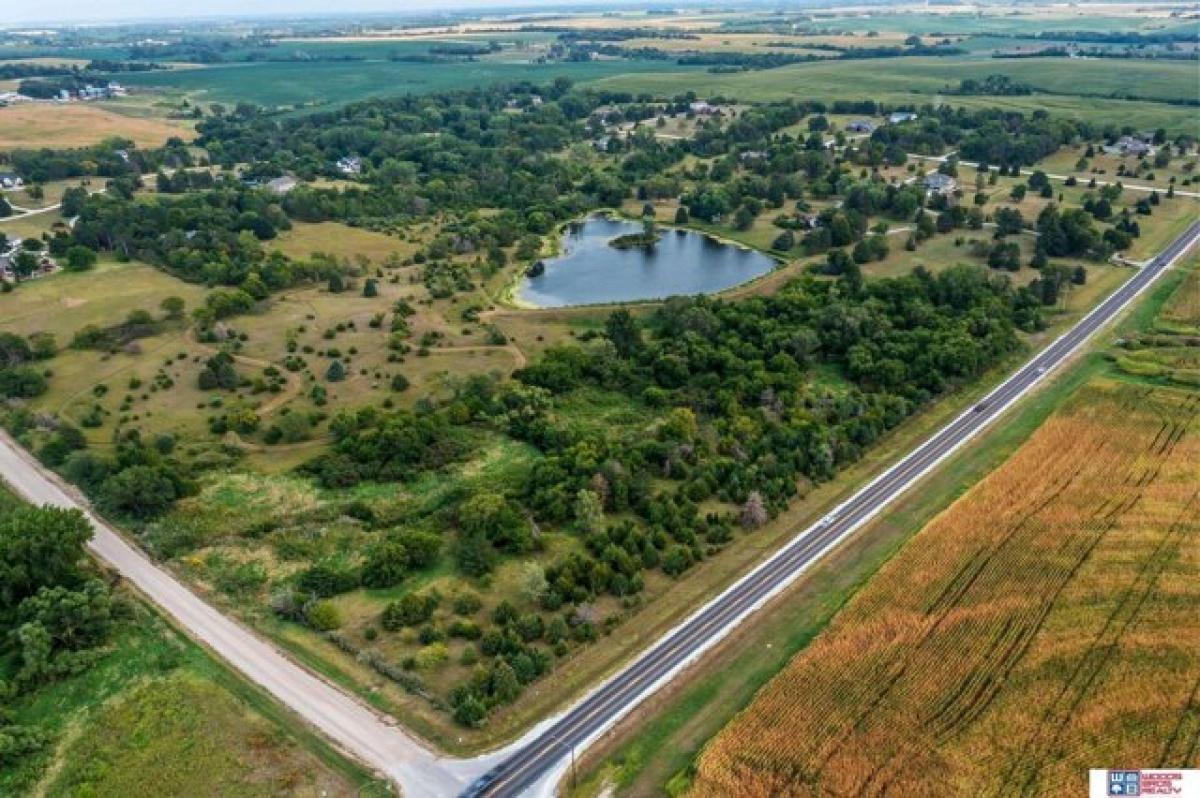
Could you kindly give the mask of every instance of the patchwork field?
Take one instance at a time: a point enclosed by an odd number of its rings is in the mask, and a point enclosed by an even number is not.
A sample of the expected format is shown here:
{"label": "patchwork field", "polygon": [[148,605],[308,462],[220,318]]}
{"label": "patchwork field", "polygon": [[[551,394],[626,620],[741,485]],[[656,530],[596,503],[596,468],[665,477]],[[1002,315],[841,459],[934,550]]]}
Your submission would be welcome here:
{"label": "patchwork field", "polygon": [[123,137],[133,140],[140,146],[160,146],[168,139],[174,136],[189,138],[193,131],[185,124],[158,118],[128,115],[91,103],[80,103],[65,105],[50,103],[29,103],[0,108],[0,150],[41,148],[51,144],[63,148],[87,146],[111,137]]}
{"label": "patchwork field", "polygon": [[699,759],[692,795],[937,794],[1027,794],[1082,791],[1087,769],[1100,763],[1135,762],[1151,766],[1196,766],[1200,715],[1195,702],[1200,676],[1194,604],[1200,597],[1192,574],[1200,562],[1193,538],[1200,529],[1196,463],[1200,461],[1200,396],[1168,389],[1094,380],[1039,430],[1007,463],[930,524],[857,595],[822,636],[791,663],[708,747]]}

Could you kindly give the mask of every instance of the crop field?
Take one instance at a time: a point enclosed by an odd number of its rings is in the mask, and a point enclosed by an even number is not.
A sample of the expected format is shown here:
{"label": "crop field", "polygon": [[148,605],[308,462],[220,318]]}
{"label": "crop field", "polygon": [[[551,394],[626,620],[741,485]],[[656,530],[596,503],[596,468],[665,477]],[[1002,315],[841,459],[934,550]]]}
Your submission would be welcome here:
{"label": "crop field", "polygon": [[183,93],[205,102],[250,102],[269,107],[341,104],[373,97],[468,88],[490,83],[525,80],[545,83],[561,76],[580,82],[615,75],[631,75],[663,69],[660,62],[599,61],[549,64],[492,62],[487,61],[438,64],[370,60],[347,62],[302,62],[221,64],[197,69],[183,69],[130,74],[121,78],[130,87],[158,89]]}
{"label": "crop field", "polygon": [[1009,461],[928,525],[872,579],[813,644],[793,660],[707,748],[699,760],[692,795],[922,794],[1036,794],[1083,791],[1087,768],[1102,762],[1139,762],[1154,767],[1197,766],[1200,717],[1195,697],[1200,686],[1200,629],[1191,608],[1200,597],[1193,574],[1200,561],[1194,542],[1200,523],[1195,463],[1200,462],[1200,395],[1170,389],[1096,379],[1050,419]]}
{"label": "crop field", "polygon": [[1181,333],[1195,333],[1200,330],[1200,271],[1196,267],[1200,260],[1194,257],[1192,261],[1193,267],[1167,304],[1159,318],[1159,325]]}
{"label": "crop field", "polygon": [[[1139,100],[1110,99],[1112,94],[1129,92],[1132,84],[1138,96],[1168,100],[1195,97],[1194,67],[1188,63],[1149,63],[1121,61],[1122,70],[1113,70],[1107,62],[1076,59],[1034,59],[1006,60],[965,56],[961,58],[917,58],[889,59],[886,64],[859,60],[796,64],[767,70],[729,74],[688,73],[673,65],[663,65],[662,71],[600,79],[596,86],[607,89],[644,92],[667,97],[690,90],[707,97],[720,95],[746,101],[770,101],[788,99],[869,99],[897,103],[952,102],[967,107],[1001,107],[1029,111],[1039,108],[1068,117],[1122,125],[1136,117],[1147,130],[1160,126],[1181,132],[1193,130],[1192,113],[1186,108]],[[1051,94],[1007,97],[949,96],[945,93],[962,79],[984,77],[999,73]],[[1118,76],[1132,74],[1139,79],[1124,81]]]}
{"label": "crop field", "polygon": [[92,145],[112,136],[131,139],[141,146],[160,146],[169,138],[176,136],[187,138],[192,135],[192,129],[184,123],[158,118],[128,115],[92,103],[64,105],[49,103],[28,103],[0,109],[0,150],[43,148],[52,142],[55,147],[65,148]]}

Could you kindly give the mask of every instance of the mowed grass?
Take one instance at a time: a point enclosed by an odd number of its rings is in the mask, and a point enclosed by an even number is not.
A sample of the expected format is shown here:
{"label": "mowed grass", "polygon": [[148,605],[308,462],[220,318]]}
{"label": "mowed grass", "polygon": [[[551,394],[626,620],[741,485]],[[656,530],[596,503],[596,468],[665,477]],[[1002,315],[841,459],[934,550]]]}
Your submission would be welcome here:
{"label": "mowed grass", "polygon": [[[596,88],[648,93],[665,98],[691,90],[705,97],[721,95],[745,102],[795,99],[870,99],[892,103],[931,103],[937,101],[975,108],[1004,108],[1028,112],[1040,108],[1057,115],[1121,126],[1136,118],[1139,128],[1153,129],[1159,125],[1178,132],[1192,132],[1195,123],[1190,109],[1154,102],[1108,99],[1129,93],[1164,101],[1196,97],[1194,65],[1186,62],[1122,62],[1123,70],[1114,70],[1106,60],[1038,59],[1005,60],[971,57],[913,58],[878,60],[851,60],[798,64],[774,69],[726,74],[686,72],[667,64],[660,71],[597,79]],[[982,78],[992,74],[1003,74],[1052,94],[1010,97],[948,96],[945,92],[963,78]]]}
{"label": "mowed grass", "polygon": [[349,258],[360,255],[375,261],[381,261],[391,255],[402,257],[411,256],[417,248],[416,244],[383,234],[334,222],[310,223],[296,222],[290,230],[285,231],[267,245],[294,259],[306,259],[318,252]]}
{"label": "mowed grass", "polygon": [[59,273],[21,283],[12,293],[0,294],[0,330],[26,335],[36,332],[53,332],[61,346],[67,345],[75,331],[89,324],[104,326],[121,322],[130,310],[143,309],[158,314],[161,301],[168,296],[178,296],[184,299],[189,308],[199,306],[205,293],[203,287],[183,282],[147,264],[135,262],[122,263],[106,258],[91,271],[79,273]]}
{"label": "mowed grass", "polygon": [[931,523],[876,575],[814,643],[792,661],[705,750],[698,763],[692,795],[795,795],[867,792],[985,794],[1085,791],[1086,769],[1098,762],[1135,762],[1154,767],[1195,767],[1200,717],[1193,698],[1200,685],[1200,628],[1191,609],[1200,597],[1194,574],[1200,554],[1188,541],[1200,528],[1200,498],[1195,479],[1200,453],[1200,395],[1096,379],[1053,417],[1007,463]]}
{"label": "mowed grass", "polygon": [[0,109],[0,150],[82,147],[98,143],[106,138],[119,137],[131,139],[140,146],[149,147],[160,146],[174,135],[187,139],[194,135],[193,129],[185,123],[147,117],[126,115],[91,103],[59,104],[53,103],[26,103]]}

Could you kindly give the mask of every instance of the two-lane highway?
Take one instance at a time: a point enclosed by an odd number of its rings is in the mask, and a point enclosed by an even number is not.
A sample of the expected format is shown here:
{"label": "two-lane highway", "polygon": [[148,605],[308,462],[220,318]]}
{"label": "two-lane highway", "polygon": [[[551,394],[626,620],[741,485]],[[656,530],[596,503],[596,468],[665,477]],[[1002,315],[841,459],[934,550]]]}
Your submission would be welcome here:
{"label": "two-lane highway", "polygon": [[1073,327],[1050,344],[972,408],[958,416],[921,445],[685,621],[622,671],[615,675],[470,786],[464,796],[513,796],[528,792],[547,793],[576,749],[582,749],[784,588],[833,547],[860,528],[937,465],[968,442],[1064,362],[1153,283],[1200,238],[1200,222],[1196,223]]}

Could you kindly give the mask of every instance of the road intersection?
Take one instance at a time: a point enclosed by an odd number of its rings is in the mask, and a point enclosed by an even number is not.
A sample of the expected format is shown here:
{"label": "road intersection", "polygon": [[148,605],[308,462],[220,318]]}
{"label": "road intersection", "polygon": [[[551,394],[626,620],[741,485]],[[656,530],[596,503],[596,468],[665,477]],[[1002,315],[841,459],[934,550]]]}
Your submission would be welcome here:
{"label": "road intersection", "polygon": [[1094,335],[1108,325],[1200,239],[1200,222],[1196,222],[1092,311],[976,404],[930,436],[927,440],[672,630],[637,658],[557,716],[547,719],[504,749],[472,759],[454,759],[434,753],[387,718],[311,672],[237,622],[221,614],[92,513],[85,499],[47,470],[6,435],[0,434],[0,476],[30,502],[82,509],[96,528],[90,548],[197,640],[327,736],[339,748],[397,782],[406,796],[507,796],[552,794],[572,758],[731,632],[736,626],[791,584],[823,556],[883,510],[940,463],[964,446],[1077,352]]}

